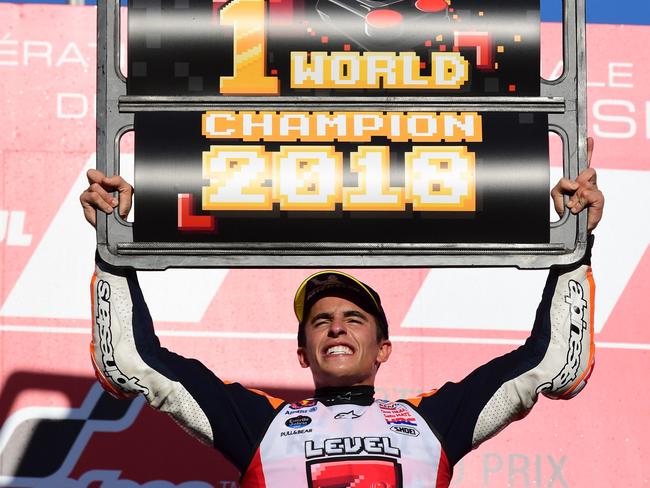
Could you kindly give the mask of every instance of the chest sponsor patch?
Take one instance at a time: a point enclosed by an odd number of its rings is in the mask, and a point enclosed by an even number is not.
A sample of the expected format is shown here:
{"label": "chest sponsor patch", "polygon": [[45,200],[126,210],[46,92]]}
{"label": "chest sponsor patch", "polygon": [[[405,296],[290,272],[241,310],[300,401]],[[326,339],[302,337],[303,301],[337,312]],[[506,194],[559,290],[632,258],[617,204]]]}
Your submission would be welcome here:
{"label": "chest sponsor patch", "polygon": [[297,409],[294,409],[290,406],[291,410],[284,411],[284,415],[291,415],[304,414],[311,413],[315,412],[318,408],[317,406],[313,406],[313,407]]}
{"label": "chest sponsor patch", "polygon": [[286,437],[290,436],[303,434],[307,434],[312,432],[312,429],[308,428],[309,429],[298,429],[286,431],[284,431],[280,433],[280,437]]}
{"label": "chest sponsor patch", "polygon": [[417,426],[417,420],[405,406],[396,403],[388,402],[379,402],[378,404],[381,411],[387,424],[392,425],[402,425]]}
{"label": "chest sponsor patch", "polygon": [[416,429],[412,427],[404,425],[391,425],[390,430],[396,433],[413,437],[416,437],[420,435],[420,432]]}
{"label": "chest sponsor patch", "polygon": [[293,410],[298,410],[311,407],[315,407],[317,403],[317,401],[313,399],[308,399],[306,400],[302,400],[298,402],[293,403],[289,405],[289,408]]}
{"label": "chest sponsor patch", "polygon": [[305,457],[309,459],[330,456],[367,454],[372,455],[384,455],[396,457],[401,457],[401,453],[399,448],[392,446],[390,437],[344,437],[342,438],[332,438],[326,439],[322,442],[318,441],[309,440],[305,442]]}
{"label": "chest sponsor patch", "polygon": [[358,413],[353,410],[351,410],[347,412],[341,412],[337,414],[336,414],[334,418],[338,420],[347,419],[355,419],[359,418],[363,415],[363,411],[362,413]]}
{"label": "chest sponsor patch", "polygon": [[286,420],[285,425],[290,428],[295,429],[303,428],[311,423],[311,418],[307,416],[303,415],[298,415],[300,416],[292,417]]}

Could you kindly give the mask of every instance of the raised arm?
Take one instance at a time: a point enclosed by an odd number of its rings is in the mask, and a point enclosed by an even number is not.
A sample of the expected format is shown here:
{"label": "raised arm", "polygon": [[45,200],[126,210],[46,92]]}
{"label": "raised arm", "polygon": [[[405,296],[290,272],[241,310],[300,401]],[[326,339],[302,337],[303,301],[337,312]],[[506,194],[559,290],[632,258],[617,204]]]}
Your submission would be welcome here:
{"label": "raised arm", "polygon": [[[458,383],[447,383],[440,389],[410,401],[418,406],[439,433],[449,461],[452,466],[472,449],[499,432],[510,423],[526,416],[541,394],[553,399],[569,399],[578,394],[586,384],[594,365],[593,317],[595,288],[590,266],[590,252],[593,239],[590,235],[590,246],[583,262],[567,267],[552,269],[546,283],[530,336],[521,347],[478,368]],[[602,215],[604,199],[596,183],[596,172],[588,168],[574,181],[562,179],[551,192],[557,207],[564,209],[564,196],[569,195],[567,206],[573,214],[588,208],[588,227],[590,231],[597,225]]]}
{"label": "raised arm", "polygon": [[552,399],[568,399],[579,393],[586,384],[594,364],[593,323],[593,298],[594,286],[589,265],[579,265],[565,270],[553,270],[548,277],[531,335],[521,347],[478,368],[458,383],[448,382],[438,390],[417,399],[412,400],[429,420],[440,435],[450,465],[455,464],[469,451],[499,432],[510,423],[525,417],[538,399],[540,393]]}
{"label": "raised arm", "polygon": [[[142,394],[152,407],[168,414],[186,430],[205,443],[216,447],[243,472],[253,456],[268,422],[282,401],[247,389],[236,383],[225,383],[218,378],[199,361],[182,357],[162,347],[154,331],[154,326],[134,271],[116,268],[100,261],[96,265],[91,286],[93,336],[91,347],[91,358],[97,377],[104,388],[119,399]],[[106,212],[117,207],[124,217],[128,212],[132,191],[120,177],[107,178],[95,169],[89,173],[89,188],[80,196],[85,216],[93,225],[95,208]],[[112,200],[112,191],[119,191],[128,204]]]}

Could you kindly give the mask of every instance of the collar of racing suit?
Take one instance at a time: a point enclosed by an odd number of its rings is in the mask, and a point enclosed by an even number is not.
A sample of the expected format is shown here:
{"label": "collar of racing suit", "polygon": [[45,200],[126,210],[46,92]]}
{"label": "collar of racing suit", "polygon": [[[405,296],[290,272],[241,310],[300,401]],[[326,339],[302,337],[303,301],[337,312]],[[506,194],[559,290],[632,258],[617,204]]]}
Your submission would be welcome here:
{"label": "collar of racing suit", "polygon": [[349,404],[349,403],[366,406],[372,404],[374,400],[374,395],[375,391],[373,386],[363,385],[357,385],[359,386],[331,387],[317,388],[314,394],[314,398],[327,406],[342,404]]}

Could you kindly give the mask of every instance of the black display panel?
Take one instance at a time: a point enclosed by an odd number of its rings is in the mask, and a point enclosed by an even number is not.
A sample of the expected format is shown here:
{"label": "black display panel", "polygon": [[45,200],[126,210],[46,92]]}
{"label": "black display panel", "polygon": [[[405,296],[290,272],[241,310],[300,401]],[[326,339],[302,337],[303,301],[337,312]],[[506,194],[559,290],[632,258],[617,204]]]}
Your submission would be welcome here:
{"label": "black display panel", "polygon": [[[203,113],[136,114],[136,208],[134,234],[135,241],[211,242],[502,242],[541,243],[549,240],[547,116],[540,113],[495,113],[353,112],[289,113],[287,123],[276,113],[211,111]],[[242,139],[258,138],[263,141],[242,143]],[[232,132],[241,137],[215,136]]]}
{"label": "black display panel", "polygon": [[[363,1],[267,2],[260,0],[234,0],[224,3],[189,0],[133,0],[129,12],[129,64],[128,95],[163,96],[290,97],[293,105],[281,110],[236,110],[216,110],[135,115],[137,212],[133,238],[139,242],[320,242],[512,242],[533,243],[548,242],[547,167],[547,118],[545,114],[411,111],[364,108],[328,110],[327,103],[340,97],[409,96],[449,95],[454,96],[539,95],[539,31],[538,4],[533,1],[503,2],[490,5],[472,0]],[[311,100],[301,111],[302,96]],[[511,227],[511,218],[522,223]]]}
{"label": "black display panel", "polygon": [[231,0],[225,3],[206,0],[129,0],[128,95],[169,96],[263,96],[419,95],[539,96],[539,0],[496,1],[474,0],[315,0],[311,1],[291,0]]}

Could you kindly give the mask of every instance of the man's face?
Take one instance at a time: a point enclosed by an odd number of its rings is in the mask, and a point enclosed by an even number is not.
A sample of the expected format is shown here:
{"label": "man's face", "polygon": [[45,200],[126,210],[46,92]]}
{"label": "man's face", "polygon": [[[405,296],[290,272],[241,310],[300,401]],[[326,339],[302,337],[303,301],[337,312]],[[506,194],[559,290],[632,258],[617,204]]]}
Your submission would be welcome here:
{"label": "man's face", "polygon": [[389,359],[391,351],[391,342],[385,339],[377,340],[377,325],[374,317],[354,303],[343,298],[332,296],[325,296],[317,301],[311,308],[305,323],[305,346],[298,348],[298,358],[302,367],[311,369],[316,387],[364,385],[373,385],[378,366]]}

